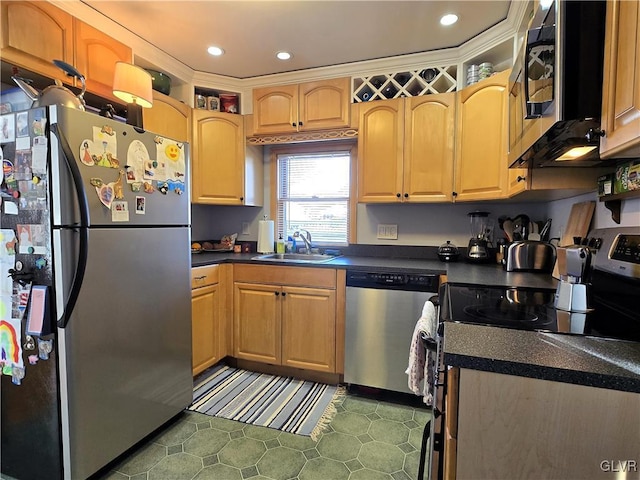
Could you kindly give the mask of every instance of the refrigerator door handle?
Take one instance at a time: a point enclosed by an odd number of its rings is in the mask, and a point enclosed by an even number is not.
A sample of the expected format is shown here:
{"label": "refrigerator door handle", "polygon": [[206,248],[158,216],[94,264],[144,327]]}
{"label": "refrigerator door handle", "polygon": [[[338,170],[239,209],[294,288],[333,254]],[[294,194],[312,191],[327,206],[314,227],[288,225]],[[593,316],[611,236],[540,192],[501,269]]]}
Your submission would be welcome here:
{"label": "refrigerator door handle", "polygon": [[83,182],[79,169],[67,140],[63,133],[59,130],[57,124],[52,124],[50,128],[53,133],[58,137],[65,161],[71,173],[75,188],[78,202],[81,222],[79,228],[72,228],[79,233],[79,247],[78,260],[71,287],[68,299],[65,304],[64,310],[58,317],[58,327],[65,328],[69,321],[78,298],[86,270],[88,254],[88,245],[89,207]]}

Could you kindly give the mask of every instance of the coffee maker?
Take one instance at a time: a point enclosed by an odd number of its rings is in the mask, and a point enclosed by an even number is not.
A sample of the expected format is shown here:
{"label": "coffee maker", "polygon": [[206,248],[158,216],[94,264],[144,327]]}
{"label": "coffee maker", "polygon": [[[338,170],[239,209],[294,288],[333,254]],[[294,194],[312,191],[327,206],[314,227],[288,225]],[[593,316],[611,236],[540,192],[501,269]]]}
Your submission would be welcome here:
{"label": "coffee maker", "polygon": [[589,274],[592,254],[588,246],[572,246],[564,249],[565,261],[559,263],[560,282],[558,284],[555,297],[555,307],[559,310],[578,313],[586,313],[590,311],[588,300]]}
{"label": "coffee maker", "polygon": [[485,211],[475,211],[469,213],[470,223],[470,229],[471,237],[468,245],[467,254],[467,260],[474,262],[486,262],[490,261],[489,244],[491,240],[492,226],[489,217],[490,213]]}

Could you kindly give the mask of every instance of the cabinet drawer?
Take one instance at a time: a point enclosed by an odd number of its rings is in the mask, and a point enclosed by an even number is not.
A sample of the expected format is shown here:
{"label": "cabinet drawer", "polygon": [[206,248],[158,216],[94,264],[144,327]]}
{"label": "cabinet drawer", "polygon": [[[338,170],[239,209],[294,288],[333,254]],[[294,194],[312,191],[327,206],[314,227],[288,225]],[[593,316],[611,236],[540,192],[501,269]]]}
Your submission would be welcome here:
{"label": "cabinet drawer", "polygon": [[240,264],[234,266],[234,282],[240,282],[270,284],[303,286],[327,288],[332,289],[336,288],[336,269],[304,267],[276,266],[252,265]]}
{"label": "cabinet drawer", "polygon": [[210,285],[217,284],[219,280],[219,265],[208,265],[210,266],[195,267],[191,269],[191,283],[192,289]]}

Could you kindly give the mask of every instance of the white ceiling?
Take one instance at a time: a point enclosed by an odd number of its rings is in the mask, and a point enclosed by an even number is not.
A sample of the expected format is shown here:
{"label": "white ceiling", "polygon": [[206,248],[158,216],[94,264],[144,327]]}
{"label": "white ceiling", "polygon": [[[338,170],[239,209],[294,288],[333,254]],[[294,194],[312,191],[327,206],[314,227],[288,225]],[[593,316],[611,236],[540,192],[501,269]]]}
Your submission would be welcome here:
{"label": "white ceiling", "polygon": [[[473,37],[506,19],[511,0],[401,1],[284,0],[280,1],[264,0],[155,0],[81,0],[87,5],[108,17],[195,71],[215,74],[242,79],[279,73],[424,52],[460,46]],[[452,27],[443,27],[438,22],[444,13],[456,13],[460,20]],[[209,45],[221,46],[226,52],[222,57],[213,57],[205,51]],[[282,50],[290,51],[294,57],[286,62],[275,59],[275,53]]]}

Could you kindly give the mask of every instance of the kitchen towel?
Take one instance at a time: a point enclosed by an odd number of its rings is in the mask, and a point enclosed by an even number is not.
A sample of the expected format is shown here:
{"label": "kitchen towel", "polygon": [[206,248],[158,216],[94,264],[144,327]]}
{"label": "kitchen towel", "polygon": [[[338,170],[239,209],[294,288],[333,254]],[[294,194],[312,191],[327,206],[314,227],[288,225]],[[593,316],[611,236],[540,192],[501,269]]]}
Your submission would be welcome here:
{"label": "kitchen towel", "polygon": [[260,253],[274,253],[274,224],[273,220],[260,220],[259,223],[258,239],[257,246],[257,251]]}
{"label": "kitchen towel", "polygon": [[[434,378],[435,360],[435,352],[426,349],[422,339],[423,334],[428,338],[436,340],[437,318],[435,307],[433,303],[429,300],[425,302],[421,315],[416,324],[410,346],[408,367],[405,372],[408,376],[408,388],[417,395],[422,395],[424,403],[430,406],[433,402],[433,398],[432,391]],[[422,391],[420,387],[422,382]]]}

